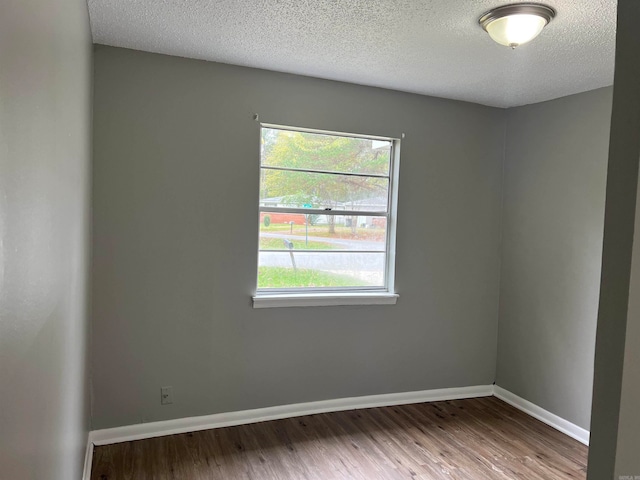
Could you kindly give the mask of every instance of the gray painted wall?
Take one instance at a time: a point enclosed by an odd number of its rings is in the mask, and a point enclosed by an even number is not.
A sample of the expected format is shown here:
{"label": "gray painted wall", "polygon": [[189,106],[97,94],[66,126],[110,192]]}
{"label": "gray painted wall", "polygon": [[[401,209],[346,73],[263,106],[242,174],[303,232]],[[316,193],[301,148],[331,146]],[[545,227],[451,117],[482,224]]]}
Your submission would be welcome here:
{"label": "gray painted wall", "polygon": [[505,151],[500,315],[498,340],[497,381],[498,385],[584,428],[589,429],[604,215],[604,205],[612,90],[608,88],[509,110]]}
{"label": "gray painted wall", "polygon": [[86,345],[87,339],[86,285],[88,262],[90,132],[91,128],[91,42],[86,1],[80,0],[3,0],[0,15],[0,387],[2,393],[0,415],[0,477],[8,479],[80,479],[89,425],[89,406]]}
{"label": "gray painted wall", "polygon": [[633,0],[619,0],[617,15],[615,74],[607,182],[601,287],[596,347],[591,436],[587,479],[591,480],[618,479],[620,475],[640,476],[638,416],[639,376],[638,339],[638,255],[640,251],[640,239],[634,234],[638,228],[638,168],[640,151],[640,31],[636,26],[640,17],[640,2]]}
{"label": "gray painted wall", "polygon": [[[264,71],[99,46],[95,49],[94,151],[93,364],[94,407],[93,429],[150,421],[333,398],[437,388],[489,384],[494,381],[498,309],[501,176],[505,111],[471,104]],[[256,111],[264,122],[358,133],[397,136],[405,132],[400,169],[396,286],[401,298],[396,306],[298,308],[255,310],[250,307],[257,267],[259,126],[251,117]],[[160,406],[160,386],[174,386],[175,404]]]}

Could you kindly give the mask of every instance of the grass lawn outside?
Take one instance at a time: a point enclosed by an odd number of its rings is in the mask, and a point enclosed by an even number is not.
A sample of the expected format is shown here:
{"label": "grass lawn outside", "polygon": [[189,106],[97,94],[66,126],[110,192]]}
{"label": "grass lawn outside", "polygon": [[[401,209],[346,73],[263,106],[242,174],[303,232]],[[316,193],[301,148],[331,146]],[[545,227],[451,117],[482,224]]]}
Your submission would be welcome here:
{"label": "grass lawn outside", "polygon": [[360,279],[348,276],[308,269],[299,269],[295,272],[292,268],[278,267],[259,267],[258,272],[258,288],[285,288],[308,287],[337,287],[360,286],[367,286],[368,283]]}
{"label": "grass lawn outside", "polygon": [[[294,239],[296,240],[291,240],[295,250],[302,250],[306,249],[313,250],[329,250],[338,248],[338,247],[330,243],[314,241],[310,241],[306,245],[304,240]],[[283,239],[279,238],[261,237],[260,239],[259,246],[260,250],[288,250],[285,245]]]}

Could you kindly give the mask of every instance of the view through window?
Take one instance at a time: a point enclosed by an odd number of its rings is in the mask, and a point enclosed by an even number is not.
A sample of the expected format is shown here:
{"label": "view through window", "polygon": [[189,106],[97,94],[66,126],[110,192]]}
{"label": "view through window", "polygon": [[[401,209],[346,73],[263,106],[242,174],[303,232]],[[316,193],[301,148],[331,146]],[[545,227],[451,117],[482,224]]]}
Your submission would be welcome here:
{"label": "view through window", "polygon": [[390,240],[391,180],[394,140],[303,131],[263,125],[261,132],[261,158],[258,292],[299,291],[385,290],[388,285],[388,260]]}

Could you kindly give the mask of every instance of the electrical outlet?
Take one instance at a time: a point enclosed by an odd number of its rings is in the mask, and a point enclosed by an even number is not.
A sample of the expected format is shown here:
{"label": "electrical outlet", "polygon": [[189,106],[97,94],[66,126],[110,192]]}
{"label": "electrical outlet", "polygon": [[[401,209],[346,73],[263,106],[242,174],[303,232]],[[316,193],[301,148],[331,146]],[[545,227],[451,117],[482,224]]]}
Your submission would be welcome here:
{"label": "electrical outlet", "polygon": [[163,405],[172,404],[173,402],[173,387],[171,386],[167,386],[165,387],[161,387],[161,404]]}

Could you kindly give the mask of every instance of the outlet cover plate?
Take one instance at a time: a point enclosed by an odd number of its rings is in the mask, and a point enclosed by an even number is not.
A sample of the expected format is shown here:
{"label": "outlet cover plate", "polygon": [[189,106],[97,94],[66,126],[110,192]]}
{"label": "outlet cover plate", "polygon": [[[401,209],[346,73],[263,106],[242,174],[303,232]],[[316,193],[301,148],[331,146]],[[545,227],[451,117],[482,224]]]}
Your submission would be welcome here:
{"label": "outlet cover plate", "polygon": [[161,387],[161,404],[163,405],[172,404],[173,402],[173,387],[171,386],[167,386],[165,387]]}

